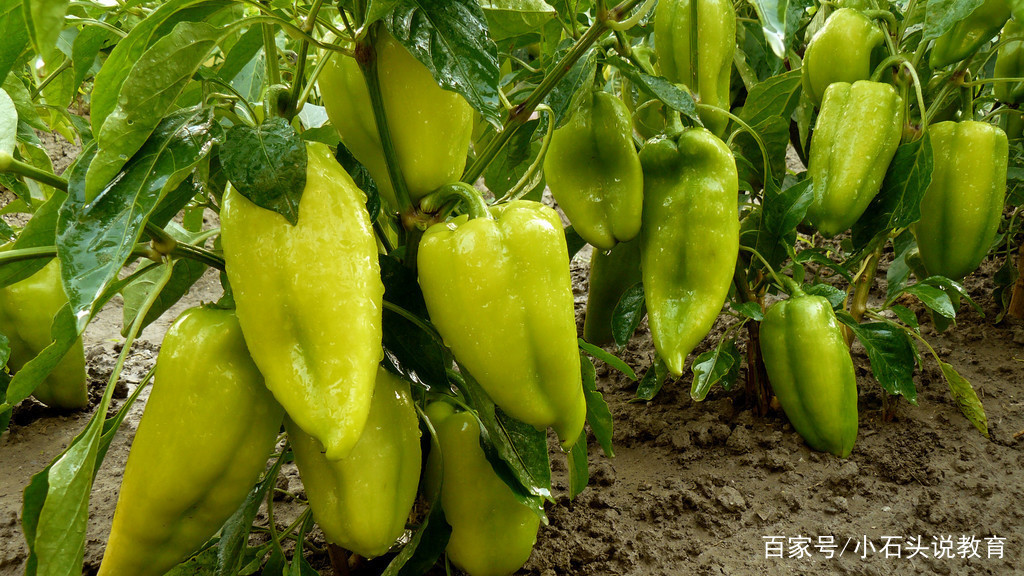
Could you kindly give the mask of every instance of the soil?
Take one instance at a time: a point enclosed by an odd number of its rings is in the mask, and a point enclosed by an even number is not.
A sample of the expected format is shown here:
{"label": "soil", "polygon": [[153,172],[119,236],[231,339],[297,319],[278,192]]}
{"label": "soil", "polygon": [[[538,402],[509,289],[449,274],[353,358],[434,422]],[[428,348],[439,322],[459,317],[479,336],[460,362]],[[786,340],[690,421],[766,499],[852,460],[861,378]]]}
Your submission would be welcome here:
{"label": "soil", "polygon": [[[990,437],[985,439],[958,411],[937,365],[928,357],[915,375],[920,404],[899,403],[892,421],[883,420],[881,389],[871,377],[863,348],[853,347],[860,392],[860,435],[851,457],[843,459],[809,450],[779,411],[759,418],[745,405],[743,391],[715,389],[699,404],[689,398],[690,377],[668,384],[651,403],[632,403],[637,383],[598,362],[598,384],[615,418],[615,458],[607,459],[592,439],[590,444],[591,484],[575,501],[569,501],[565,460],[552,445],[556,501],[547,508],[550,524],[541,528],[533,555],[520,574],[535,576],[575,575],[766,574],[977,574],[1002,575],[1024,574],[1024,324],[1008,320],[993,326],[992,274],[1000,263],[989,262],[965,283],[973,298],[984,306],[985,317],[965,307],[957,327],[943,334],[934,333],[921,305],[916,308],[926,339],[978,390],[988,416]],[[30,400],[17,407],[10,429],[0,437],[0,576],[23,574],[26,550],[20,527],[21,490],[87,423],[90,413],[57,414]],[[147,395],[143,393],[110,449],[93,489],[85,557],[85,574],[95,574],[109,528],[124,462]],[[155,360],[163,333],[180,310],[221,296],[216,274],[206,274],[185,299],[142,334],[125,369],[120,399],[132,391]],[[121,310],[114,301],[85,332],[90,383],[95,397],[101,392],[120,349]],[[621,356],[641,374],[655,357],[650,336],[644,323]],[[585,301],[589,255],[584,251],[572,262],[579,326]],[[286,469],[278,486],[301,496],[301,483],[294,469]],[[284,526],[294,517],[295,504],[284,498],[277,522]],[[722,319],[696,354],[714,343],[727,326]],[[884,293],[884,264],[876,282],[875,293]],[[321,569],[327,560],[318,557],[313,565]]]}

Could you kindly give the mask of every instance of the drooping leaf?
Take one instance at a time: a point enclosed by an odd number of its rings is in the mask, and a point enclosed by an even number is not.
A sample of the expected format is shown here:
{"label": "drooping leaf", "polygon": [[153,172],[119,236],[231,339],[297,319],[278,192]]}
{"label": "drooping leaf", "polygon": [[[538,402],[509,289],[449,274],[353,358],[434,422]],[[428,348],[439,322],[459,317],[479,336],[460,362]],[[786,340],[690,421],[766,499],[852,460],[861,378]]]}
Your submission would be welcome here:
{"label": "drooping leaf", "polygon": [[569,475],[569,496],[570,500],[574,500],[579,494],[583,492],[589,483],[588,449],[585,432],[583,432],[580,437],[566,455]]}
{"label": "drooping leaf", "polygon": [[13,67],[29,42],[28,29],[25,22],[23,6],[23,0],[0,0],[0,28],[3,32],[0,36],[0,83],[4,82]]}
{"label": "drooping leaf", "polygon": [[985,437],[989,436],[986,413],[982,404],[971,384],[957,372],[955,368],[950,364],[940,361],[941,370],[950,387],[951,393],[957,405],[965,416]]}
{"label": "drooping leaf", "polygon": [[698,126],[702,125],[696,107],[696,103],[692,95],[664,78],[647,74],[638,69],[630,63],[614,56],[608,59],[607,63],[616,68],[633,85],[663,102],[669,107],[682,114],[691,122]]}
{"label": "drooping leaf", "polygon": [[228,130],[220,150],[220,162],[225,174],[236,190],[256,205],[280,214],[293,225],[297,224],[299,215],[299,205],[306,181],[307,158],[306,145],[290,123],[283,118],[275,117],[256,127],[237,125]]}
{"label": "drooping leaf", "polygon": [[637,376],[630,366],[616,356],[595,345],[588,343],[579,337],[578,344],[581,349],[595,358],[600,360],[627,376],[632,380],[637,380]]}
{"label": "drooping leaf", "polygon": [[720,340],[716,347],[699,355],[690,366],[694,376],[690,394],[691,398],[696,401],[703,401],[712,387],[717,383],[721,383],[724,389],[730,390],[738,378],[741,356],[734,339]]}
{"label": "drooping leaf", "polygon": [[[612,441],[613,433],[613,419],[609,408],[601,393],[596,388],[596,371],[592,362],[586,356],[581,356],[581,369],[584,393],[587,406],[587,421],[594,435],[607,457],[614,457]],[[578,440],[577,445],[581,444],[586,447],[586,439],[585,434]]]}
{"label": "drooping leaf", "polygon": [[850,314],[839,312],[836,317],[852,330],[867,352],[873,375],[886,392],[891,395],[903,395],[911,404],[916,404],[916,389],[913,379],[913,374],[916,362],[913,346],[906,333],[898,327],[887,322],[858,323]]}
{"label": "drooping leaf", "polygon": [[646,311],[643,284],[639,282],[626,290],[620,298],[613,311],[611,320],[613,337],[617,345],[621,347],[626,345],[636,330]]}
{"label": "drooping leaf", "polygon": [[861,249],[868,245],[880,234],[886,234],[891,230],[906,227],[920,219],[921,214],[920,207],[922,198],[930,183],[933,166],[933,160],[930,138],[927,133],[922,139],[899,146],[887,172],[880,192],[871,202],[861,218],[851,228],[854,249]]}

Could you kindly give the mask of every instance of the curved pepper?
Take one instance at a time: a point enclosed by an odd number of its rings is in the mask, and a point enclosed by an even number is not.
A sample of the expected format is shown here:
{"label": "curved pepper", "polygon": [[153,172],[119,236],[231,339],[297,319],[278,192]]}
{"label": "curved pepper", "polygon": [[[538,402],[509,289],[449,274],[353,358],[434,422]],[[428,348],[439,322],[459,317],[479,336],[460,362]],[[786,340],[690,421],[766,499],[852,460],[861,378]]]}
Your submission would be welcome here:
{"label": "curved pepper", "polygon": [[641,237],[641,267],[650,328],[656,350],[672,374],[681,376],[687,356],[707,334],[721,311],[731,286],[739,250],[738,179],[734,157],[725,144],[706,129],[694,128],[681,133],[677,143],[669,139],[653,140],[644,147],[640,155],[644,171],[644,204]]}
{"label": "curved pepper", "polygon": [[[699,96],[700,102],[728,111],[730,107],[730,82],[736,42],[736,16],[732,2],[725,0],[660,0],[655,10],[654,23],[654,41],[655,51],[663,76],[674,83],[683,83]],[[728,117],[723,114],[711,112],[701,112],[701,119],[712,132],[721,136],[728,123]],[[690,4],[697,1],[696,9]]]}
{"label": "curved pepper", "polygon": [[440,503],[452,531],[445,551],[452,562],[471,576],[510,576],[525,564],[535,543],[540,521],[535,513],[517,500],[510,488],[499,478],[486,458],[480,443],[480,428],[475,418],[468,412],[456,412],[448,402],[437,401],[427,407],[426,413],[436,432],[438,444],[433,446],[428,457],[426,477],[428,494],[435,495],[440,491]]}
{"label": "curved pepper", "polygon": [[787,417],[795,429],[813,449],[828,452],[844,458],[852,451],[858,431],[857,390],[854,366],[845,340],[831,305],[824,297],[805,294],[796,287],[789,299],[777,302],[766,312],[760,327],[760,346],[770,383]]}
{"label": "curved pepper", "polygon": [[858,81],[852,84],[836,81],[827,88],[811,141],[808,172],[813,181],[813,199],[807,211],[807,219],[824,237],[832,237],[848,229],[857,221],[880,190],[886,173],[902,137],[904,109],[902,99],[893,87],[887,84],[867,81]]}
{"label": "curved pepper", "polygon": [[[1024,27],[1015,20],[1011,18],[1003,28],[1000,39],[1002,43],[998,50],[994,71],[994,78],[1019,78],[1024,76]],[[1016,104],[1024,103],[1024,82],[999,82],[994,85],[994,94],[997,100],[1007,103]]]}
{"label": "curved pepper", "polygon": [[643,198],[643,176],[638,155],[633,143],[630,115],[623,101],[606,92],[593,90],[564,126],[554,131],[544,162],[545,177],[553,195],[579,235],[598,250],[610,250],[617,242],[631,240],[639,233]]}
{"label": "curved pepper", "polygon": [[595,344],[602,345],[613,341],[611,320],[614,310],[625,291],[641,280],[640,259],[640,243],[639,238],[617,245],[608,252],[594,250],[591,258],[588,293],[583,332],[585,341]]}
{"label": "curved pepper", "polygon": [[884,41],[885,35],[873,21],[858,11],[848,8],[841,8],[830,15],[823,26],[810,40],[805,51],[801,70],[803,90],[815,105],[820,105],[827,87],[834,82],[844,82],[851,83],[870,78],[872,71],[872,51]]}
{"label": "curved pepper", "polygon": [[298,224],[292,227],[280,214],[258,207],[229,186],[225,193],[221,216],[224,256],[240,322],[253,357],[266,379],[266,384],[296,424],[326,446],[328,459],[342,459],[354,446],[366,422],[381,353],[383,286],[380,277],[376,243],[365,206],[365,196],[332,157],[324,144],[309,143],[307,177],[299,208]]}
{"label": "curved pepper", "polygon": [[286,419],[286,426],[307,497],[317,523],[323,531],[328,541],[368,558],[383,555],[402,534],[416,497],[421,466],[420,430],[408,383],[379,367],[371,408],[366,427],[358,442],[347,457],[333,462],[326,459],[320,443]]}
{"label": "curved pepper", "polygon": [[1011,16],[1011,10],[1006,0],[986,0],[966,17],[956,23],[945,33],[935,40],[928,62],[932,68],[941,68],[960,61],[971,55],[983,44],[995,36]]}
{"label": "curved pepper", "polygon": [[[380,88],[391,138],[413,203],[441,186],[458,181],[464,169],[473,127],[473,109],[461,95],[440,88],[428,69],[386,31],[382,31],[376,43]],[[398,207],[388,171],[369,95],[362,72],[354,58],[335,54],[324,67],[317,83],[330,121],[353,156],[369,170],[382,196],[394,207]]]}
{"label": "curved pepper", "polygon": [[491,208],[492,218],[459,219],[430,227],[422,237],[418,257],[419,281],[431,320],[458,360],[462,362],[499,407],[514,418],[540,429],[552,426],[566,449],[580,437],[585,421],[586,409],[582,386],[573,299],[566,244],[560,218],[554,210],[537,202],[516,201]]}
{"label": "curved pepper", "polygon": [[128,457],[106,552],[99,570],[99,576],[159,576],[180,563],[220,529],[223,523],[238,509],[264,470],[280,430],[284,412],[264,386],[262,376],[249,355],[238,321],[232,311],[212,308],[193,308],[183,313],[166,334],[157,360],[154,383]]}
{"label": "curved pepper", "polygon": [[[61,281],[59,260],[54,258],[43,268],[28,278],[0,290],[0,331],[9,339],[10,351],[8,366],[11,372],[16,372],[52,343],[51,328],[53,319],[61,308],[68,303]],[[33,394],[38,400],[53,408],[66,409],[79,409],[88,406],[87,380],[83,345],[80,337],[45,379],[38,385]]]}
{"label": "curved pepper", "polygon": [[967,121],[959,123],[943,122],[929,126],[934,165],[931,182],[921,201],[921,219],[913,226],[921,257],[928,273],[959,280],[974,271],[989,252],[1000,223],[1005,195],[1008,158],[1008,141],[1005,133],[997,127],[983,122]]}

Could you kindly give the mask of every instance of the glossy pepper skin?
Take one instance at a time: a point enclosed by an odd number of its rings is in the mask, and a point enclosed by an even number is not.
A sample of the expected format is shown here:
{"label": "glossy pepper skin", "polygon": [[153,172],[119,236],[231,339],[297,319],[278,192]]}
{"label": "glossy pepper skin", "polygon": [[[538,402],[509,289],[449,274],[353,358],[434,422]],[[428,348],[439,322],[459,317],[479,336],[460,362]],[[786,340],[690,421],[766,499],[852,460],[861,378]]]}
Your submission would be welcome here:
{"label": "glossy pepper skin", "polygon": [[448,402],[438,401],[427,406],[426,413],[436,431],[438,444],[433,445],[428,457],[426,473],[428,494],[436,495],[440,489],[440,503],[452,530],[446,550],[449,560],[471,576],[510,576],[526,563],[535,544],[540,521],[535,513],[517,500],[509,487],[499,478],[486,458],[480,443],[480,428],[475,418],[468,412],[456,412]]}
{"label": "glossy pepper skin", "polygon": [[998,230],[1005,198],[1008,157],[1008,141],[1005,133],[997,127],[984,122],[967,121],[963,122],[943,122],[929,126],[934,162],[932,180],[921,201],[921,219],[913,226],[921,257],[928,273],[960,280],[975,270],[987,254]]}
{"label": "glossy pepper skin", "polygon": [[281,215],[258,207],[229,186],[224,196],[221,217],[224,258],[240,321],[250,352],[266,379],[266,385],[298,426],[325,445],[328,459],[337,460],[347,455],[361,434],[368,415],[381,351],[381,326],[383,287],[380,277],[376,243],[365,207],[365,197],[323,144],[308,144],[307,180],[299,207],[298,225],[292,227]]}
{"label": "glossy pepper skin", "polygon": [[[387,32],[381,32],[376,44],[381,92],[391,137],[413,202],[443,185],[458,181],[464,169],[473,127],[473,110],[461,95],[443,89],[436,83],[429,70]],[[331,123],[337,130],[342,141],[358,161],[367,167],[381,194],[394,208],[398,207],[388,171],[367,88],[362,74],[354,58],[335,54],[324,67],[318,81],[319,89]]]}
{"label": "glossy pepper skin", "polygon": [[307,497],[317,523],[323,531],[328,541],[367,558],[383,555],[402,534],[416,497],[421,467],[420,430],[408,383],[379,367],[368,421],[362,435],[348,456],[338,461],[329,461],[324,457],[322,445],[290,422],[285,422]]}
{"label": "glossy pepper skin", "polygon": [[154,384],[127,460],[107,548],[99,572],[101,576],[160,576],[184,560],[222,527],[223,523],[237,510],[264,470],[279,433],[284,412],[264,385],[262,376],[250,356],[234,312],[207,307],[190,309],[181,315],[166,334],[157,360]]}
{"label": "glossy pepper skin", "polygon": [[[1024,27],[1014,19],[1010,19],[1003,28],[1000,40],[1004,42],[998,49],[993,77],[998,78],[1018,78],[1024,76]],[[994,85],[994,94],[997,100],[1007,103],[1014,104],[1024,103],[1024,82],[999,82]]]}
{"label": "glossy pepper skin", "polygon": [[872,51],[884,42],[884,34],[875,23],[861,12],[848,8],[841,8],[830,15],[824,25],[810,40],[805,51],[802,67],[801,77],[804,92],[816,105],[820,106],[827,87],[834,82],[844,82],[851,83],[870,78],[872,71]]}
{"label": "glossy pepper skin", "polygon": [[505,413],[540,430],[552,426],[566,449],[577,440],[584,426],[586,410],[582,387],[573,300],[566,244],[560,218],[554,210],[537,202],[515,201],[492,208],[493,218],[458,219],[430,227],[422,237],[418,257],[419,282],[431,320],[454,354]]}
{"label": "glossy pepper skin", "polygon": [[573,114],[567,123],[553,132],[544,163],[545,177],[553,195],[581,237],[599,250],[610,250],[617,242],[631,240],[639,234],[643,197],[643,176],[637,151],[633,144],[631,119],[628,109],[620,99],[604,91],[593,91]]}
{"label": "glossy pepper skin", "polygon": [[707,334],[721,311],[731,285],[739,249],[738,178],[734,158],[726,145],[706,129],[694,128],[683,132],[676,143],[669,139],[651,140],[640,153],[644,171],[644,204],[641,237],[641,266],[649,323],[656,350],[672,374],[681,376],[687,356]]}
{"label": "glossy pepper skin", "polygon": [[608,252],[594,250],[591,259],[588,294],[583,332],[585,341],[603,346],[614,341],[611,322],[614,310],[625,291],[641,280],[640,259],[640,239],[635,239],[617,245]]}
{"label": "glossy pepper skin", "polygon": [[768,309],[760,326],[760,346],[770,383],[787,417],[795,429],[814,450],[829,452],[844,459],[852,451],[858,431],[857,391],[854,367],[847,345],[830,303],[824,297],[808,295],[796,288],[789,299],[777,302]]}
{"label": "glossy pepper skin", "polygon": [[[52,343],[51,327],[54,316],[69,301],[62,286],[59,261],[55,257],[43,268],[28,278],[0,290],[0,331],[9,339],[10,353],[8,365],[11,372],[16,372]],[[83,344],[79,337],[52,371],[37,387],[33,393],[36,399],[53,408],[72,410],[84,408],[88,405],[87,380]]]}
{"label": "glossy pepper skin", "polygon": [[1012,15],[1007,0],[986,0],[965,18],[957,22],[944,34],[935,40],[928,62],[932,68],[938,69],[963,60],[972,54],[983,44],[995,36]]}
{"label": "glossy pepper skin", "polygon": [[813,181],[813,200],[807,211],[807,219],[824,237],[832,237],[848,229],[857,221],[880,190],[886,173],[902,137],[904,112],[903,100],[892,86],[880,82],[858,81],[851,84],[836,81],[827,88],[811,141],[808,171]]}
{"label": "glossy pepper skin", "polygon": [[[660,0],[655,10],[654,23],[655,51],[663,76],[673,82],[684,84],[697,95],[702,103],[726,110],[730,109],[730,81],[736,41],[736,17],[732,2],[725,0]],[[715,134],[722,135],[729,121],[725,115],[711,112],[701,112],[701,120]],[[691,2],[697,2],[696,10],[692,8]],[[696,30],[696,39],[691,32]],[[692,23],[695,15],[697,22]]]}

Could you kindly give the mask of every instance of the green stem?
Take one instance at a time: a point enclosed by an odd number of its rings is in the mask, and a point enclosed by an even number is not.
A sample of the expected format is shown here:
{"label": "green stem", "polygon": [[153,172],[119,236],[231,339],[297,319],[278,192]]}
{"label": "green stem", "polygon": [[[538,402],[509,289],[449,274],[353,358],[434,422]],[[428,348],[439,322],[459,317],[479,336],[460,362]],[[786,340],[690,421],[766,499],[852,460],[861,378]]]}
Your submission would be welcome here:
{"label": "green stem", "polygon": [[[297,114],[299,110],[298,103],[302,93],[306,62],[308,57],[309,49],[309,43],[304,39],[300,42],[300,46],[295,74],[292,79],[291,92],[291,99],[293,113]],[[302,29],[306,34],[310,34],[314,31],[317,17],[322,6],[323,0],[315,0],[303,24]]]}
{"label": "green stem", "polygon": [[747,247],[741,245],[739,250],[748,252],[755,256],[763,265],[779,286],[785,286],[784,280],[788,278],[784,275],[780,277],[774,269],[760,253],[756,249]]}
{"label": "green stem", "polygon": [[385,300],[383,303],[383,308],[397,314],[417,327],[433,339],[439,345],[444,346],[444,342],[442,338],[435,328],[413,313],[395,304]]}
{"label": "green stem", "polygon": [[697,110],[703,109],[725,115],[733,121],[754,138],[762,155],[763,163],[763,168],[766,178],[772,178],[772,173],[769,160],[769,156],[765,145],[757,131],[750,126],[743,120],[731,112],[717,107],[706,104],[696,103]]}
{"label": "green stem", "polygon": [[548,120],[546,133],[542,141],[541,148],[536,158],[523,175],[511,189],[500,199],[495,204],[511,200],[519,199],[530,191],[532,187],[538,185],[539,181],[537,177],[542,168],[545,157],[549,147],[554,127],[554,114],[551,108],[544,104],[538,106],[538,112],[546,112]]}
{"label": "green stem", "polygon": [[59,66],[45,78],[40,83],[33,91],[32,98],[34,101],[53,80],[63,72],[71,67],[73,63],[72,58],[65,58]]}
{"label": "green stem", "polygon": [[492,219],[488,205],[478,190],[463,182],[456,182],[442,187],[423,198],[420,203],[422,211],[430,213],[435,212],[441,208],[449,198],[458,198],[465,207],[471,219],[483,218]]}
{"label": "green stem", "polygon": [[162,229],[157,226],[147,222],[145,229],[152,239],[152,248],[158,253],[180,258],[195,260],[222,271],[225,270],[225,262],[222,257],[200,246],[179,242]]}
{"label": "green stem", "polygon": [[274,27],[272,23],[267,22],[262,24],[262,29],[264,45],[264,50],[266,73],[268,81],[268,85],[280,84],[280,72],[275,37]]}
{"label": "green stem", "polygon": [[869,18],[874,19],[879,19],[885,21],[890,32],[898,27],[895,16],[890,12],[886,10],[864,10],[862,13]]}
{"label": "green stem", "polygon": [[894,65],[901,64],[906,61],[905,56],[899,54],[886,57],[874,70],[870,78],[871,82],[880,82],[882,75],[887,70]]}
{"label": "green stem", "polygon": [[8,172],[32,179],[41,183],[63,191],[67,193],[68,188],[68,184],[65,179],[50,172],[45,171],[11,157],[10,153],[6,152],[0,152],[0,171],[4,172]]}
{"label": "green stem", "polygon": [[490,163],[521,127],[527,123],[537,107],[570,70],[573,66],[609,28],[609,22],[616,22],[644,0],[626,0],[605,14],[603,18],[599,17],[561,60],[553,66],[552,70],[531,93],[527,100],[511,111],[502,131],[495,135],[462,176],[461,181],[468,183],[476,182]]}
{"label": "green stem", "polygon": [[854,319],[860,322],[866,313],[867,307],[867,300],[876,274],[883,249],[885,243],[880,243],[878,247],[872,253],[866,265],[859,276],[855,280],[856,286],[852,302],[851,303],[850,312]]}

